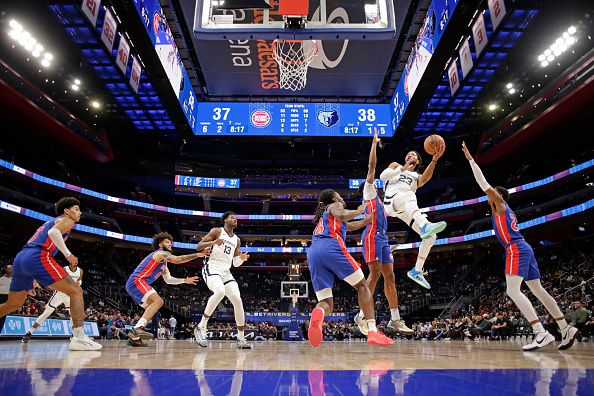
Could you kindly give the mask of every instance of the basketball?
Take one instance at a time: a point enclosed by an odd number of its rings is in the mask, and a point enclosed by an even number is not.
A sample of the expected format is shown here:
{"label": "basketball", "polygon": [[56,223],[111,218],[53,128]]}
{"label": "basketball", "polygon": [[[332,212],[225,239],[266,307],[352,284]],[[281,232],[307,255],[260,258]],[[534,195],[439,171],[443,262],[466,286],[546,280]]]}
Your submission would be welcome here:
{"label": "basketball", "polygon": [[440,144],[443,144],[445,148],[445,141],[440,135],[434,134],[427,137],[424,142],[424,148],[426,152],[430,155],[435,155]]}

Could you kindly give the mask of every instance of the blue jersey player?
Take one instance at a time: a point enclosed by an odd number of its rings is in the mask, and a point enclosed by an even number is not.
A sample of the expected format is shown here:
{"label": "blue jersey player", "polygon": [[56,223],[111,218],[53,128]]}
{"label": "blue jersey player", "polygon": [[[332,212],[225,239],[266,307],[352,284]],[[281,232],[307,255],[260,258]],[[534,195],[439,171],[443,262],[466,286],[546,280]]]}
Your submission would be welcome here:
{"label": "blue jersey player", "polygon": [[180,256],[176,256],[171,253],[173,238],[169,233],[161,232],[153,237],[152,246],[154,251],[145,257],[130,276],[126,284],[126,289],[134,301],[146,310],[135,326],[129,333],[129,342],[131,346],[143,346],[141,339],[153,339],[153,334],[146,332],[144,328],[147,322],[149,322],[163,304],[163,300],[151,286],[161,275],[167,284],[188,284],[195,285],[199,277],[186,277],[185,279],[177,278],[171,276],[167,267],[167,263],[178,264],[185,263],[200,257],[204,257],[209,254],[210,248],[206,249],[202,252],[189,254]]}
{"label": "blue jersey player", "polygon": [[[391,316],[388,327],[402,334],[408,335],[413,333],[412,329],[408,328],[400,316],[398,305],[398,298],[393,265],[394,261],[386,232],[388,223],[382,200],[374,184],[377,159],[377,147],[380,142],[376,130],[369,155],[368,172],[365,182],[359,188],[359,192],[362,197],[365,208],[365,215],[370,217],[370,222],[362,233],[363,257],[369,268],[369,274],[367,281],[372,296],[381,275],[384,279],[384,294],[388,300]],[[354,320],[363,334],[368,333],[362,308]]]}
{"label": "blue jersey player", "polygon": [[333,311],[333,300],[332,291],[335,275],[355,288],[358,294],[359,304],[363,311],[366,319],[368,330],[368,344],[384,346],[393,344],[393,340],[378,332],[376,326],[372,295],[358,263],[350,254],[345,244],[347,230],[356,230],[365,226],[369,221],[369,217],[363,220],[348,222],[365,211],[365,205],[361,205],[357,210],[347,210],[345,203],[341,196],[333,190],[327,189],[320,193],[314,219],[315,228],[312,239],[312,244],[307,250],[307,259],[314,289],[318,302],[311,315],[308,333],[308,339],[313,346],[319,346],[324,338],[322,329],[324,317]]}
{"label": "blue jersey player", "polygon": [[69,346],[71,350],[98,350],[103,347],[85,335],[83,326],[84,314],[83,292],[80,286],[72,280],[64,269],[53,257],[60,251],[71,265],[76,265],[79,259],[72,254],[66,246],[65,242],[74,226],[81,219],[80,202],[75,197],[64,197],[55,204],[57,217],[48,221],[41,225],[14,259],[12,278],[7,302],[0,305],[0,331],[4,323],[5,316],[21,307],[27,298],[27,292],[34,288],[34,280],[42,286],[48,287],[63,293],[69,297],[73,336]]}
{"label": "blue jersey player", "polygon": [[465,156],[469,161],[476,180],[483,191],[487,194],[492,213],[492,220],[495,234],[505,250],[505,270],[507,289],[507,293],[517,306],[532,326],[535,337],[531,343],[523,346],[524,352],[539,349],[549,344],[555,340],[554,336],[544,329],[531,302],[521,290],[522,280],[526,283],[532,293],[538,298],[558,324],[562,337],[562,341],[557,349],[564,350],[571,347],[578,332],[577,329],[567,324],[562,313],[554,299],[541,285],[539,268],[532,249],[519,231],[516,216],[507,204],[509,193],[504,187],[491,187],[484,176],[463,142],[462,149]]}

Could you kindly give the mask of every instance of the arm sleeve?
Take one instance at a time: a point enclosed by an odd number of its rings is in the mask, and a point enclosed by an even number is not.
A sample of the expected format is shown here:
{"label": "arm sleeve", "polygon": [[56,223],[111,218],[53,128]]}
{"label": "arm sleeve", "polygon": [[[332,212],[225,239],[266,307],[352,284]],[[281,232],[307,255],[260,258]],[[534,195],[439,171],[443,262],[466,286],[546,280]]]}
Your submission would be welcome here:
{"label": "arm sleeve", "polygon": [[394,169],[387,167],[380,175],[380,180],[384,181],[384,182],[389,180],[401,173],[401,166],[397,167],[399,168]]}
{"label": "arm sleeve", "polygon": [[65,244],[65,242],[60,231],[55,228],[53,228],[48,231],[48,235],[50,238],[54,243],[59,250],[59,251],[63,253],[65,257],[71,256],[72,254],[68,249]]}
{"label": "arm sleeve", "polygon": [[162,276],[163,276],[163,280],[168,284],[171,284],[176,285],[185,283],[185,280],[181,278],[177,278],[173,277],[168,273],[170,272],[164,272]]}
{"label": "arm sleeve", "polygon": [[486,192],[486,191],[492,187],[489,184],[486,180],[480,168],[475,162],[474,160],[471,160],[470,163],[472,171],[477,182],[482,190]]}
{"label": "arm sleeve", "polygon": [[374,185],[369,183],[365,182],[363,190],[363,199],[366,200],[370,200],[374,199],[377,195],[377,192]]}
{"label": "arm sleeve", "polygon": [[234,257],[232,262],[234,267],[238,267],[242,265],[244,261],[244,260],[241,259],[240,256],[236,256]]}

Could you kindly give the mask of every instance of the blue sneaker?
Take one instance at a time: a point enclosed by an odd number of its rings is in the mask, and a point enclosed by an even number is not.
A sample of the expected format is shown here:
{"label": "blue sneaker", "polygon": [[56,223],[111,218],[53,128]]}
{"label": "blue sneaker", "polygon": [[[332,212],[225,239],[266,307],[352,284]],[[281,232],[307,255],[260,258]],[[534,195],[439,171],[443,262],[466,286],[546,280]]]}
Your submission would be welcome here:
{"label": "blue sneaker", "polygon": [[407,276],[412,280],[419,284],[421,286],[427,289],[431,289],[431,287],[424,277],[423,273],[418,271],[414,268],[407,272]]}
{"label": "blue sneaker", "polygon": [[435,223],[428,223],[421,227],[420,232],[421,230],[421,236],[420,234],[421,239],[427,239],[436,234],[442,231],[446,228],[447,224],[446,222],[442,221]]}

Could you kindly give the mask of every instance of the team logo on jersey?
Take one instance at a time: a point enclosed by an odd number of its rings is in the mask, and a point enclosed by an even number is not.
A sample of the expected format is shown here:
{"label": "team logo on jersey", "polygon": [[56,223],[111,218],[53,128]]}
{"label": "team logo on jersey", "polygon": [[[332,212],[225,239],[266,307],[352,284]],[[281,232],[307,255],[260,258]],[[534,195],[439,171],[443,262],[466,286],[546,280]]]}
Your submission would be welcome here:
{"label": "team logo on jersey", "polygon": [[261,128],[265,127],[269,125],[271,121],[271,116],[269,112],[265,110],[261,109],[254,111],[251,116],[251,123],[256,127]]}
{"label": "team logo on jersey", "polygon": [[334,125],[338,122],[339,118],[338,113],[335,109],[330,111],[319,111],[317,116],[317,120],[323,125],[326,127],[330,127]]}

